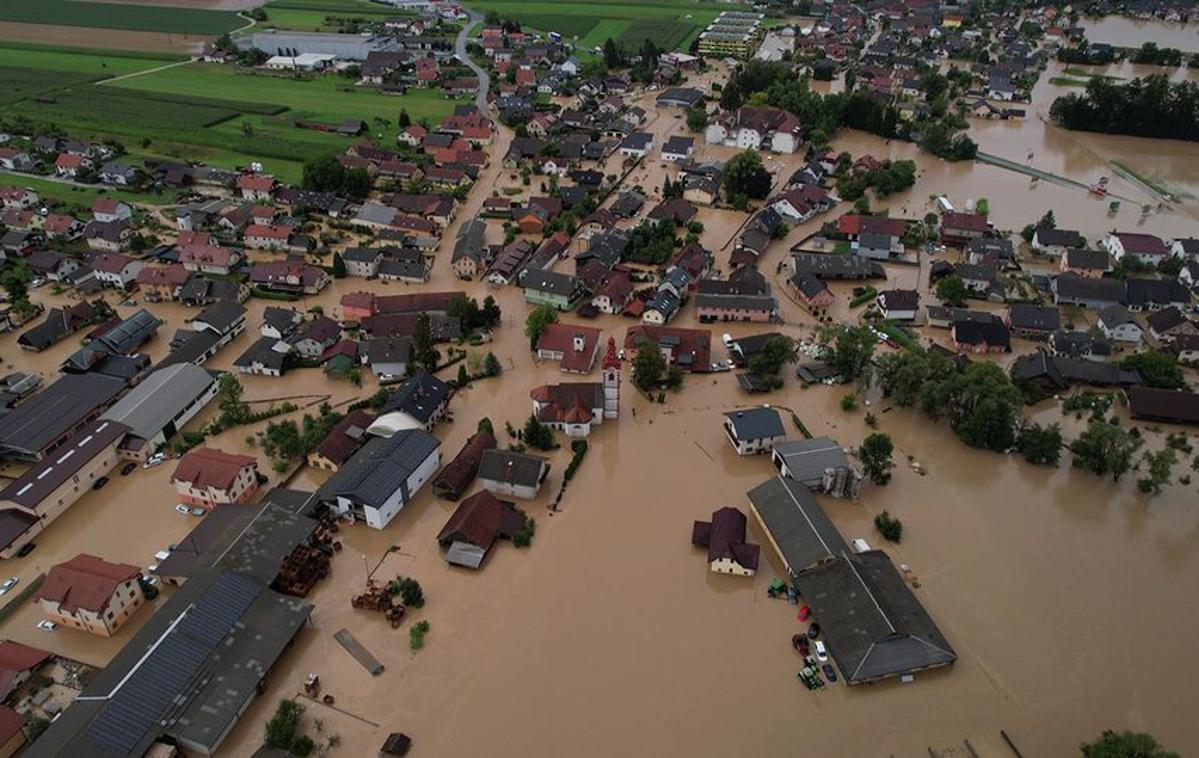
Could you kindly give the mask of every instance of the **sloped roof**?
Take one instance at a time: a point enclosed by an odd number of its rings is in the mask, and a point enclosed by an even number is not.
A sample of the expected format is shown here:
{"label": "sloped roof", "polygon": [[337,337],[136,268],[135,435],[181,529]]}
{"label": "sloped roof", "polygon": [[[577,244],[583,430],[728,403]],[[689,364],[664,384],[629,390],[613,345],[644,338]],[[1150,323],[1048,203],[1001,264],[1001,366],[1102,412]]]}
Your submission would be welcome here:
{"label": "sloped roof", "polygon": [[249,456],[234,454],[211,448],[199,447],[188,451],[180,460],[171,478],[172,482],[180,481],[190,483],[194,488],[201,489],[214,488],[220,490],[229,490],[242,468],[256,465],[256,459]]}
{"label": "sloped roof", "polygon": [[98,613],[104,609],[119,585],[140,575],[141,568],[129,564],[111,563],[93,555],[82,553],[63,563],[54,565],[50,570],[44,583],[35,596],[35,600],[46,600],[58,603],[65,610],[78,608]]}
{"label": "sloped roof", "polygon": [[777,475],[747,493],[756,514],[792,577],[807,569],[832,560],[839,554],[848,550],[848,546],[808,488],[801,483]]}

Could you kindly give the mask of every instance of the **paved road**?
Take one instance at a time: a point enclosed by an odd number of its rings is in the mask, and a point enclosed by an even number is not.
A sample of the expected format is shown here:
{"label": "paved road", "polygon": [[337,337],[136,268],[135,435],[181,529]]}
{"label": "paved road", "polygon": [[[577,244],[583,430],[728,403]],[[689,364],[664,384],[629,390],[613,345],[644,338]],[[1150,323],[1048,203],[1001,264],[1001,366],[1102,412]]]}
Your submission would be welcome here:
{"label": "paved road", "polygon": [[486,114],[488,105],[487,99],[490,85],[489,74],[477,65],[471,58],[466,49],[466,42],[469,31],[477,24],[483,21],[483,15],[475,11],[469,11],[470,18],[463,26],[456,39],[455,48],[456,57],[471,69],[477,77],[479,85],[476,95],[476,106]]}

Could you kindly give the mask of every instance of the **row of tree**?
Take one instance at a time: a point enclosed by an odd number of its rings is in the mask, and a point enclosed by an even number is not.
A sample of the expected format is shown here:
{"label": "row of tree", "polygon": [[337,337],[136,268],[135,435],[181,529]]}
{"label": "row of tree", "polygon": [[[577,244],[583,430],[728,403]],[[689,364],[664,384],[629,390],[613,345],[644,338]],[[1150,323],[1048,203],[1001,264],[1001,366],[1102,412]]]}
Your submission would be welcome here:
{"label": "row of tree", "polygon": [[1092,78],[1083,93],[1071,93],[1056,99],[1051,106],[1050,115],[1055,123],[1068,129],[1145,137],[1199,141],[1199,84],[1189,81],[1172,82],[1164,76],[1155,75],[1122,83],[1098,77]]}

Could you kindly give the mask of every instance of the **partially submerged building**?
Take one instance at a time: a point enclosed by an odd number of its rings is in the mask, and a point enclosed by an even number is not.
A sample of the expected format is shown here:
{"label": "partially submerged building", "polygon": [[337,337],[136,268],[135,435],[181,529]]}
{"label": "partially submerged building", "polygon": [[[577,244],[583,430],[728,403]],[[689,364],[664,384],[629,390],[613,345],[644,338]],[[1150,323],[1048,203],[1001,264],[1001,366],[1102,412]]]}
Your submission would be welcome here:
{"label": "partially submerged building", "polygon": [[711,572],[748,576],[754,575],[758,569],[760,549],[758,545],[746,542],[746,517],[740,510],[727,506],[714,511],[710,521],[694,521],[691,544],[706,549]]}
{"label": "partially submerged building", "polygon": [[798,482],[779,475],[747,493],[754,513],[790,578],[823,630],[825,642],[845,680],[851,685],[910,675],[919,671],[951,665],[958,657],[885,552],[876,549],[854,554],[809,489]]}
{"label": "partially submerged building", "polygon": [[479,568],[495,541],[500,538],[513,539],[525,526],[527,519],[524,513],[509,502],[501,500],[485,488],[461,502],[438,535],[437,541],[445,552],[446,560],[451,564],[473,569]]}
{"label": "partially submerged building", "polygon": [[853,465],[844,451],[836,441],[826,436],[810,439],[782,442],[775,445],[772,454],[772,462],[783,475],[798,482],[814,492],[821,492],[837,497],[857,498],[863,478],[862,473]]}
{"label": "partially submerged building", "polygon": [[386,437],[373,438],[334,474],[318,493],[318,498],[336,512],[356,521],[360,520],[377,529],[383,529],[432,476],[440,462],[439,440],[421,429],[404,429]]}

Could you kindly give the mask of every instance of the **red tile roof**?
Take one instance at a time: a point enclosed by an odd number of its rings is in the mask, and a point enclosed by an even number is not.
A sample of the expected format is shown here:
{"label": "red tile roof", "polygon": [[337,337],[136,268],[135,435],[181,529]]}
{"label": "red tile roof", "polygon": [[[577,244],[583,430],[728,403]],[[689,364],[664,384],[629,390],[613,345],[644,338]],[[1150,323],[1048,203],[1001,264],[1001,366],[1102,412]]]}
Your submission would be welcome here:
{"label": "red tile roof", "polygon": [[119,585],[140,575],[141,568],[129,564],[111,563],[91,554],[79,554],[68,561],[52,567],[35,599],[56,602],[65,610],[82,609],[98,613],[103,610]]}
{"label": "red tile roof", "polygon": [[171,478],[172,483],[178,481],[190,483],[194,488],[205,489],[210,487],[220,490],[229,490],[240,471],[247,466],[254,466],[257,461],[253,457],[228,453],[210,448],[202,447],[191,450],[181,458]]}
{"label": "red tile roof", "polygon": [[[539,351],[561,352],[563,356],[560,361],[560,366],[563,370],[584,373],[590,372],[597,354],[601,330],[597,328],[573,324],[553,323],[548,326],[538,339],[536,346]],[[575,349],[575,337],[583,337],[582,349]]]}

